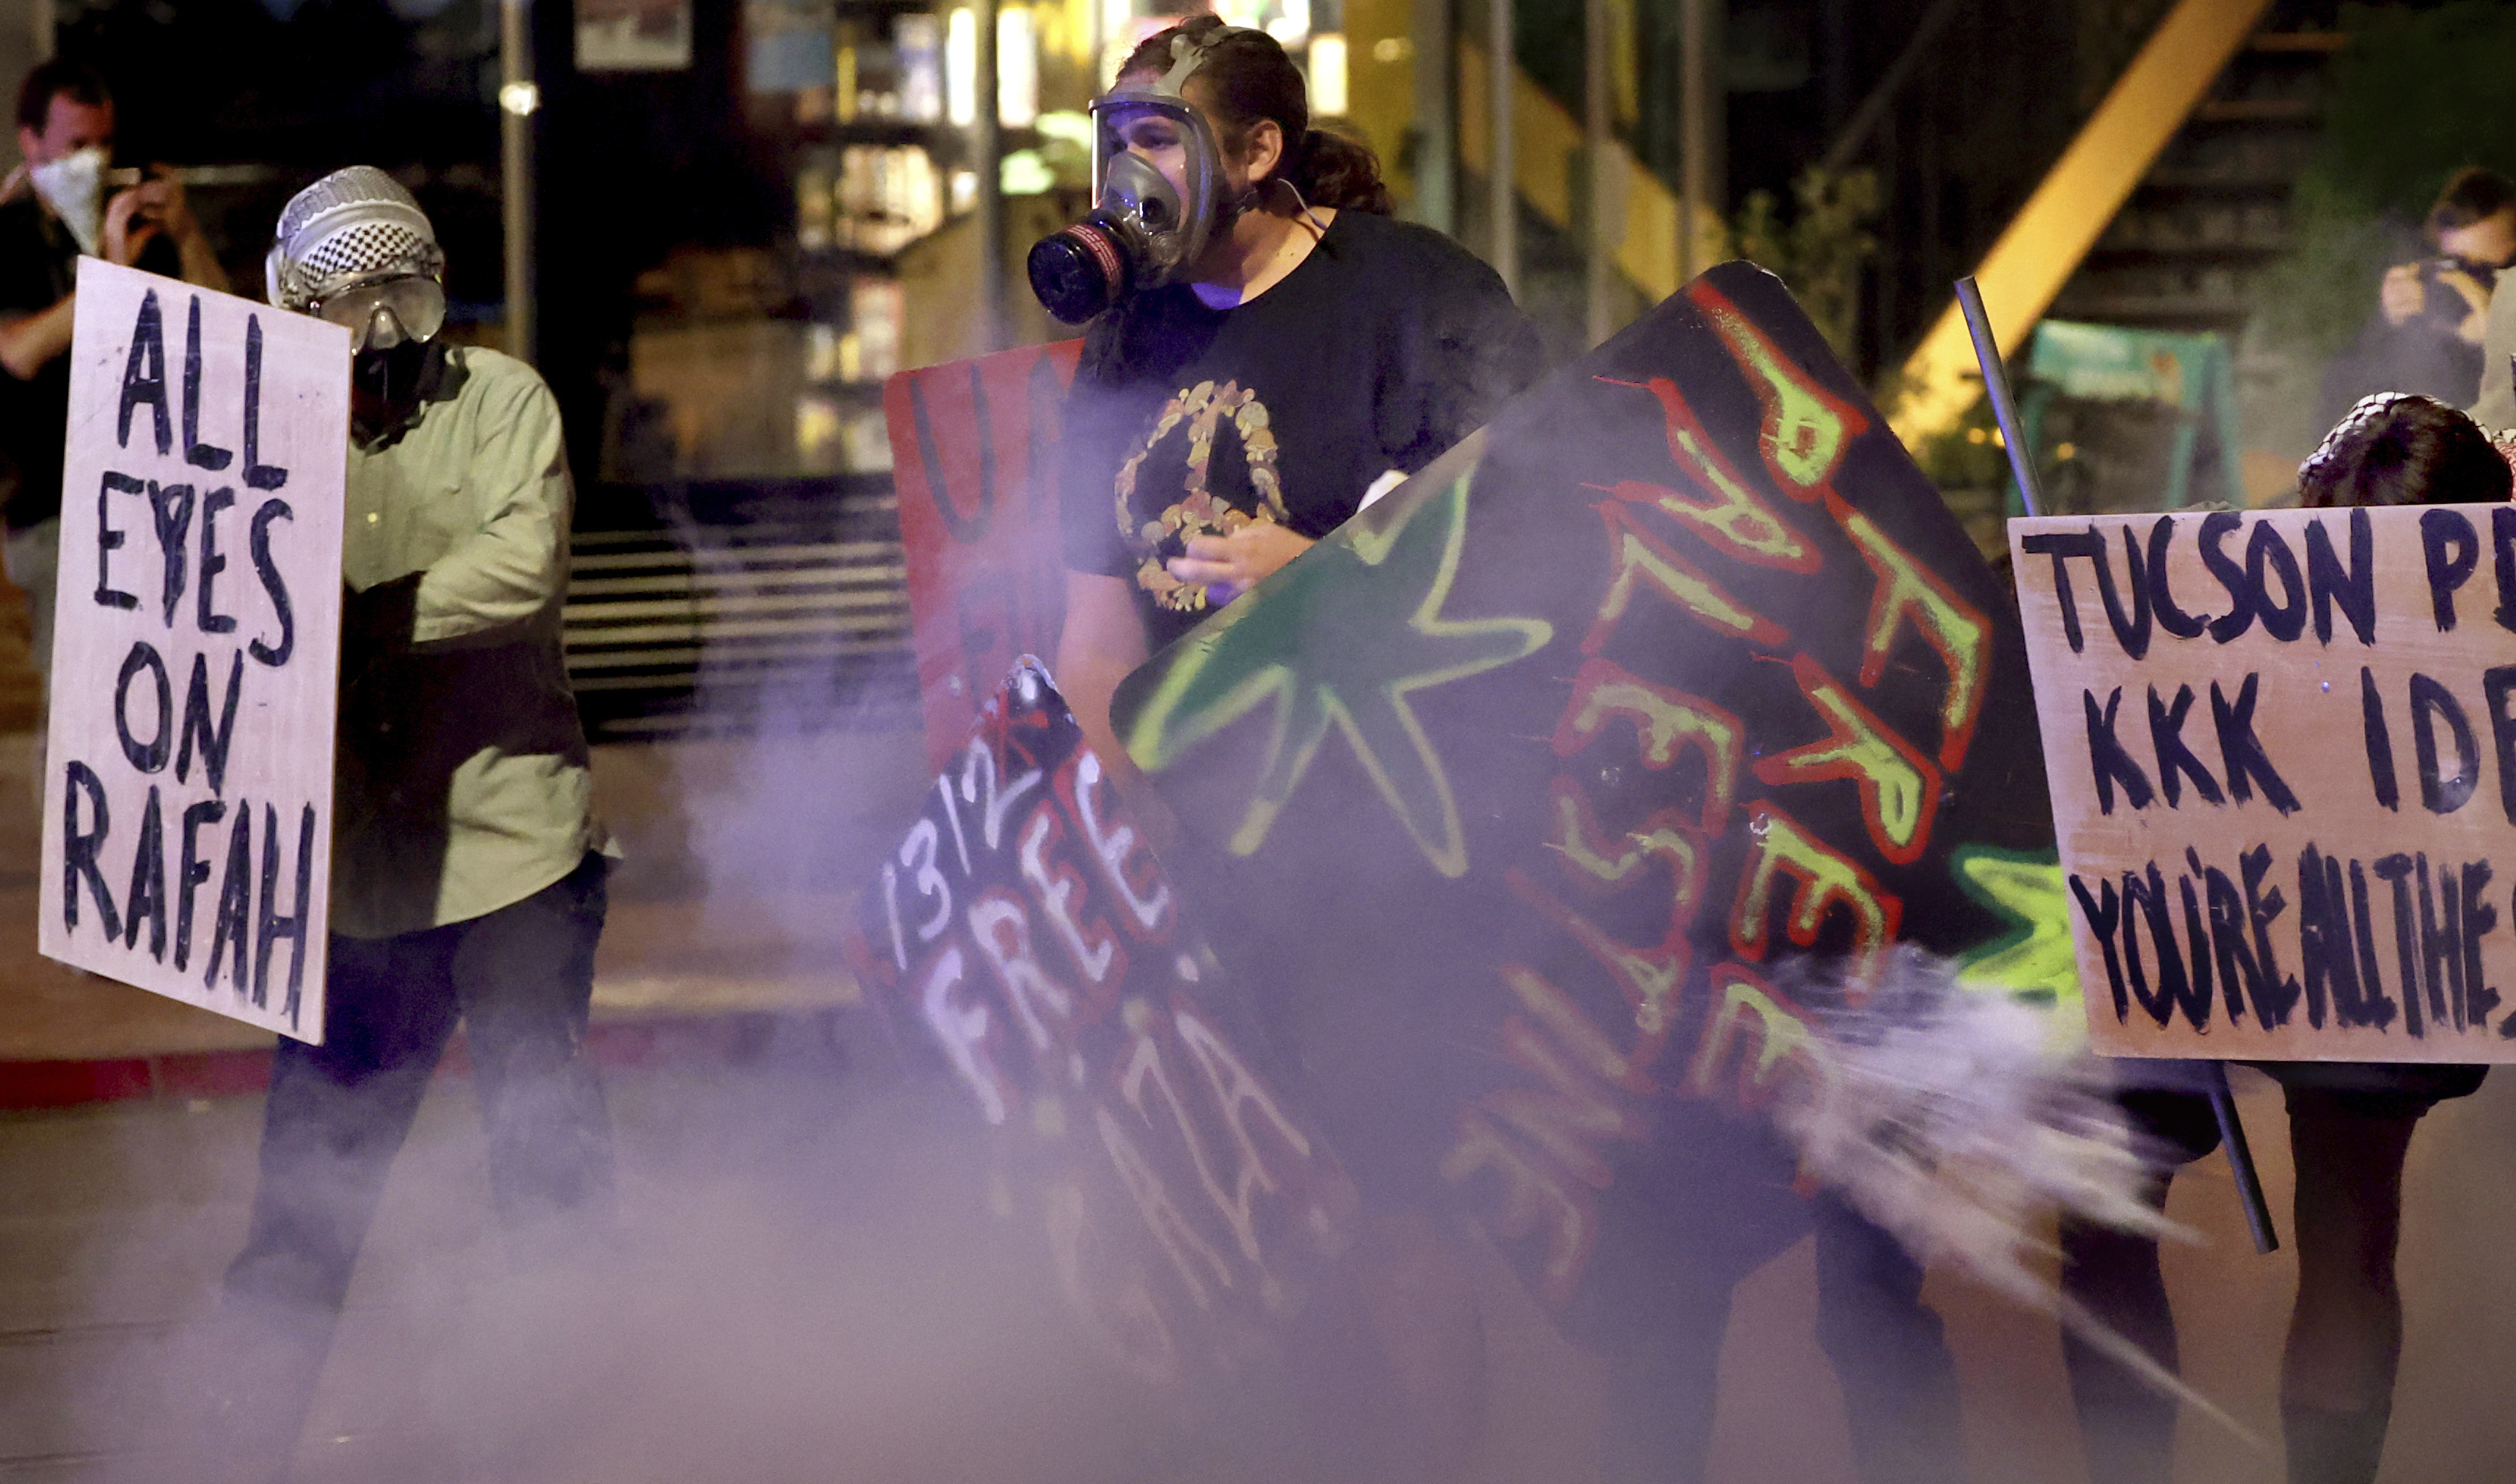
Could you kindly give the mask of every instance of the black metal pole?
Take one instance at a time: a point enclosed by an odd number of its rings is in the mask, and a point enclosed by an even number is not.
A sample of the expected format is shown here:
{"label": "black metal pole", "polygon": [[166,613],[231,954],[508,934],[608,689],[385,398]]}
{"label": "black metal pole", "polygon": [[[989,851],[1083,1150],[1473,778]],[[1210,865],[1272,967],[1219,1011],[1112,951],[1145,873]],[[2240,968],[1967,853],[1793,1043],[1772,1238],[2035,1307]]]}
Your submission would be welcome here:
{"label": "black metal pole", "polygon": [[[2003,437],[2008,457],[2028,514],[2036,515],[2043,506],[2032,450],[2028,445],[1979,287],[1971,275],[1956,281],[1955,292],[1971,335],[1988,395]],[[2267,1253],[2278,1250],[2278,1239],[2222,1062],[2214,1060],[2203,1063],[2207,1094],[2257,1251]]]}

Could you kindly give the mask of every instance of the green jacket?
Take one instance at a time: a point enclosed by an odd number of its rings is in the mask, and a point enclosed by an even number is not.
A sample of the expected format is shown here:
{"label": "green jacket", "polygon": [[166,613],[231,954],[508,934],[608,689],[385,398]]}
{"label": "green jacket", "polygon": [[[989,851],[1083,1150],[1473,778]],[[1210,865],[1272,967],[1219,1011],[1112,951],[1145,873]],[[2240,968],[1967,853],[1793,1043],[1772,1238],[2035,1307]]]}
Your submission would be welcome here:
{"label": "green jacket", "polygon": [[592,809],[586,744],[566,676],[562,631],[572,498],[556,401],[531,367],[490,350],[450,346],[434,355],[415,414],[397,429],[350,447],[344,535],[345,607],[331,900],[331,930],[354,938],[385,937],[471,919],[526,898],[573,870],[589,850],[609,848]]}

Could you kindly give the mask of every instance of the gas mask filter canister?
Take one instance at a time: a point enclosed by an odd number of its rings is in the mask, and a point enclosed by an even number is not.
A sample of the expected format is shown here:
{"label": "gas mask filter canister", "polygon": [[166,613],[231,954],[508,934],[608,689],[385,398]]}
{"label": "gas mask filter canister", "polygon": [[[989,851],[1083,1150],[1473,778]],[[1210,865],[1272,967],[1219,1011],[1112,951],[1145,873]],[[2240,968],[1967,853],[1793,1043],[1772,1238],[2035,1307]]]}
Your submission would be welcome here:
{"label": "gas mask filter canister", "polygon": [[[1184,35],[1172,39],[1172,68],[1152,88],[1118,88],[1094,101],[1093,208],[1081,221],[1038,241],[1028,254],[1027,268],[1034,294],[1063,322],[1083,323],[1129,295],[1168,282],[1201,254],[1213,232],[1229,218],[1221,150],[1204,117],[1181,91],[1216,43],[1235,32],[1229,27],[1210,33],[1202,45]],[[1168,120],[1178,131],[1184,159],[1185,191],[1127,145],[1120,130],[1150,115]]]}

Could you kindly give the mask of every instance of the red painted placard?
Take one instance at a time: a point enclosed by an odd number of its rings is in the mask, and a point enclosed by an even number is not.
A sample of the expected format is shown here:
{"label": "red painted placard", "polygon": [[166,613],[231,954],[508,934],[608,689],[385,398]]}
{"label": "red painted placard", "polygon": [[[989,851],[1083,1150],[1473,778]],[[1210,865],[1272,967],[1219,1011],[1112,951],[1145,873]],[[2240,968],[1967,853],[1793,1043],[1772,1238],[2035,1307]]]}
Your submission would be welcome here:
{"label": "red painted placard", "polygon": [[886,383],[884,404],[895,466],[924,726],[930,765],[940,771],[961,749],[978,721],[980,706],[1025,653],[1053,658],[1063,615],[1064,578],[1055,474],[1064,402],[1081,353],[1080,339],[1024,348],[902,372]]}

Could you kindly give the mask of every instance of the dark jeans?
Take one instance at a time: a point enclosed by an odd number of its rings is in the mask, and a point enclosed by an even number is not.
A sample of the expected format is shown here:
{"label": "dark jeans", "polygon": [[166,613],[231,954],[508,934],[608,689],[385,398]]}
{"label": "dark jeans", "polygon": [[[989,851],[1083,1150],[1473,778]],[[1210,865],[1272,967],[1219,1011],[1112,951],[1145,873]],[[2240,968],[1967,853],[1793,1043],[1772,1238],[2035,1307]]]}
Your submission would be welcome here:
{"label": "dark jeans", "polygon": [[[1955,1371],[1939,1316],[1920,1301],[1925,1270],[1888,1234],[1828,1192],[1810,1202],[1818,1275],[1818,1335],[1842,1389],[1857,1474],[1864,1484],[1958,1484],[1965,1478]],[[1701,1479],[1713,1426],[1721,1353],[1736,1283],[1744,1273],[1720,1270],[1706,1282],[1680,1283],[1653,1303],[1636,1343],[1614,1361],[1607,1476],[1618,1484],[1688,1484]]]}
{"label": "dark jeans", "polygon": [[323,1045],[280,1041],[268,1097],[257,1193],[245,1248],[230,1268],[212,1351],[223,1356],[204,1420],[235,1478],[265,1480],[284,1475],[385,1179],[458,1020],[464,1024],[486,1135],[493,1198],[510,1232],[542,1239],[608,1221],[613,1189],[609,1121],[593,1069],[584,1054],[595,952],[606,914],[606,861],[591,853],[573,873],[523,901],[468,921],[377,941],[331,937]]}

